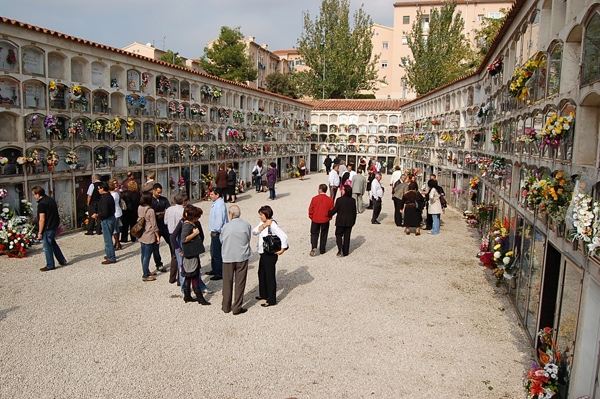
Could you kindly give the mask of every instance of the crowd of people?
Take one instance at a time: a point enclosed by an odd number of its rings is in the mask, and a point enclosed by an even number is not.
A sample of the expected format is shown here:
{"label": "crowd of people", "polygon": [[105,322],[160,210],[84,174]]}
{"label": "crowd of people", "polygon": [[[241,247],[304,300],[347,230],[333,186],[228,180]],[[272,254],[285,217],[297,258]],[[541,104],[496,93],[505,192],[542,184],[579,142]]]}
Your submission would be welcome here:
{"label": "crowd of people", "polygon": [[[169,283],[180,286],[184,301],[210,305],[203,295],[212,293],[201,278],[200,255],[205,252],[205,234],[200,220],[203,210],[189,203],[186,193],[175,194],[173,204],[164,196],[161,184],[155,181],[155,172],[149,172],[140,188],[132,172],[120,184],[115,178],[104,181],[96,174],[87,191],[87,198],[89,219],[86,235],[100,234],[103,238],[105,255],[102,265],[117,263],[117,252],[123,248],[121,243],[139,241],[143,282],[155,281],[157,273],[167,273],[159,248],[163,240],[169,248]],[[256,299],[265,301],[263,307],[277,305],[276,265],[279,257],[288,247],[288,237],[273,218],[273,209],[265,205],[258,210],[259,224],[254,228],[241,218],[240,208],[236,204],[235,185],[236,175],[231,165],[220,165],[215,180],[215,188],[208,193],[212,202],[207,225],[210,238],[210,281],[223,280],[222,311],[236,315],[245,313],[246,309],[242,307],[249,261],[252,254],[251,236],[258,236],[257,252],[260,258],[258,267],[259,293]],[[359,214],[372,209],[371,224],[378,224],[385,190],[382,184],[381,166],[374,158],[368,162],[363,158],[356,169],[353,163],[346,165],[343,160],[327,158],[324,164],[328,171],[328,184],[319,184],[316,196],[312,198],[309,207],[311,246],[310,257],[325,253],[330,222],[335,215],[335,233],[338,257],[349,256],[352,229]],[[403,174],[397,165],[390,179],[395,225],[403,228],[408,236],[414,228],[417,237],[424,221],[422,215],[426,211],[425,228],[435,235],[440,233],[440,218],[444,205],[444,191],[438,184],[434,174],[419,191],[414,174]],[[47,271],[55,269],[55,257],[60,265],[67,265],[67,260],[55,240],[59,220],[57,203],[46,195],[43,188],[35,186],[31,193],[38,202],[38,238],[43,242],[46,264],[41,270]],[[275,199],[276,164],[271,162],[268,171],[259,159],[252,172],[256,192],[270,191],[270,199]],[[149,270],[152,258],[157,271]],[[368,205],[362,201],[365,192],[369,199]],[[232,203],[227,209],[226,200]]]}

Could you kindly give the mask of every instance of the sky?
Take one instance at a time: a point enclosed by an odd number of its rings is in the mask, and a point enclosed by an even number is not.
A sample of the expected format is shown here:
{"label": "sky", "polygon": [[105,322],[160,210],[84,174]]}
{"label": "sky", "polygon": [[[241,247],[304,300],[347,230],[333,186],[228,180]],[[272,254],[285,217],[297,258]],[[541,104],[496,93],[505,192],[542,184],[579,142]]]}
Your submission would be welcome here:
{"label": "sky", "polygon": [[[172,50],[187,58],[198,58],[203,55],[206,43],[218,37],[221,26],[239,27],[245,37],[254,36],[259,44],[268,44],[270,51],[295,48],[303,27],[303,12],[308,12],[312,20],[318,15],[322,0],[177,0],[173,1],[139,0],[0,0],[0,16],[114,47],[121,48],[134,42],[153,43],[157,49]],[[363,8],[375,23],[391,27],[393,23],[393,0],[364,0]],[[361,1],[350,0],[351,14],[361,6]]]}

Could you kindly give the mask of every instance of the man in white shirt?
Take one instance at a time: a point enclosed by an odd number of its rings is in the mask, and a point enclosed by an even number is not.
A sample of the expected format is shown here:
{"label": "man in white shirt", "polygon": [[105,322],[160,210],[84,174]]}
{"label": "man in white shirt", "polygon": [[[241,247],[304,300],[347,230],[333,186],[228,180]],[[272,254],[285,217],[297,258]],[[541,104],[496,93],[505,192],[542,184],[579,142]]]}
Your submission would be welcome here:
{"label": "man in white shirt", "polygon": [[390,185],[392,187],[394,187],[394,184],[401,178],[402,174],[399,164],[394,167],[394,171],[391,176]]}
{"label": "man in white shirt", "polygon": [[332,169],[329,175],[329,179],[330,195],[332,199],[335,199],[337,192],[338,189],[340,185],[340,177],[338,173],[339,169],[339,164],[334,164]]}
{"label": "man in white shirt", "polygon": [[[187,195],[183,193],[179,193],[174,196],[175,205],[170,207],[165,210],[164,221],[168,229],[169,235],[173,234],[173,233],[182,217],[185,206],[187,205],[188,199]],[[177,255],[171,258],[170,271],[169,283],[173,284],[177,281],[178,271],[178,262]]]}
{"label": "man in white shirt", "polygon": [[373,203],[373,214],[371,220],[372,224],[381,224],[377,219],[381,212],[382,205],[382,201],[384,190],[380,183],[382,177],[381,173],[377,173],[372,183],[370,194],[371,199]]}

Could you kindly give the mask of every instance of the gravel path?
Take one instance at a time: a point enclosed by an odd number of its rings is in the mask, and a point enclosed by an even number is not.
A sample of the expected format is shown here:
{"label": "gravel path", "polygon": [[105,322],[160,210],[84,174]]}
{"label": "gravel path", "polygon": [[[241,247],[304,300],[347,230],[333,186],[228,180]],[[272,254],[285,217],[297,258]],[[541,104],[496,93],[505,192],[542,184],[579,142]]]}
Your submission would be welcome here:
{"label": "gravel path", "polygon": [[[332,225],[326,254],[310,258],[308,203],[327,176],[313,173],[305,181],[290,180],[277,184],[277,201],[267,201],[268,194],[246,193],[237,197],[243,218],[255,227],[259,222],[257,209],[266,202],[274,208],[274,217],[291,238],[291,248],[277,262],[278,306],[263,309],[256,300],[258,255],[251,258],[245,297],[248,312],[238,316],[221,312],[221,283],[205,280],[215,293],[207,296],[213,306],[184,303],[178,287],[168,284],[168,274],[161,274],[156,282],[142,283],[139,244],[126,244],[115,265],[102,266],[103,246],[101,238],[77,233],[61,236],[58,241],[70,264],[44,274],[37,270],[45,264],[41,245],[33,249],[27,259],[11,260],[0,256],[0,398],[166,398],[183,397],[216,398],[523,398],[522,383],[531,352],[504,290],[495,288],[489,272],[479,266],[474,256],[479,244],[456,211],[446,211],[441,235],[406,236],[393,222],[393,205],[387,189],[380,226],[370,224],[370,210],[359,216],[352,234],[351,254],[337,259]],[[205,212],[201,220],[206,233],[210,202],[199,203]],[[163,259],[168,258],[168,247],[161,245]],[[202,265],[209,265],[210,254],[203,255]]]}

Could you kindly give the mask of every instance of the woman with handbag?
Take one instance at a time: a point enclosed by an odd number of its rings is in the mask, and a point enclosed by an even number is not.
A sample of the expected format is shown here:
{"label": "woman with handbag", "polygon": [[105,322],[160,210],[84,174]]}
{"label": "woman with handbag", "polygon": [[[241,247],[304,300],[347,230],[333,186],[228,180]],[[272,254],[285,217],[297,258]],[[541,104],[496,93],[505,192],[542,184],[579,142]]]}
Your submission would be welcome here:
{"label": "woman with handbag", "polygon": [[254,184],[256,188],[256,192],[260,192],[261,191],[262,183],[262,179],[263,165],[262,160],[258,160],[252,171],[252,173],[254,180]]}
{"label": "woman with handbag", "polygon": [[[276,265],[279,255],[283,254],[288,248],[288,237],[273,219],[273,211],[271,207],[266,205],[261,207],[258,211],[261,223],[253,229],[252,234],[258,236],[258,252],[260,256],[258,272],[259,284],[259,295],[255,299],[267,301],[261,307],[267,307],[276,305],[276,293],[277,289],[276,284]],[[270,235],[278,236],[280,244],[274,239]],[[274,246],[279,245],[279,250]]]}
{"label": "woman with handbag", "polygon": [[141,257],[143,273],[142,280],[145,281],[154,281],[157,279],[154,278],[155,272],[150,272],[149,267],[150,259],[156,246],[160,244],[160,237],[154,210],[152,208],[152,200],[153,196],[150,190],[142,193],[140,204],[138,211],[138,218],[144,218],[144,226],[143,233],[139,239],[141,246]]}
{"label": "woman with handbag", "polygon": [[201,209],[192,205],[187,205],[184,211],[184,222],[181,231],[180,239],[182,244],[183,254],[183,259],[181,273],[184,278],[183,290],[184,294],[184,302],[190,302],[195,301],[191,296],[192,288],[196,296],[197,302],[202,305],[210,305],[210,303],[204,299],[200,286],[200,254],[206,252],[203,244],[204,236],[202,228],[198,221],[203,212]]}

